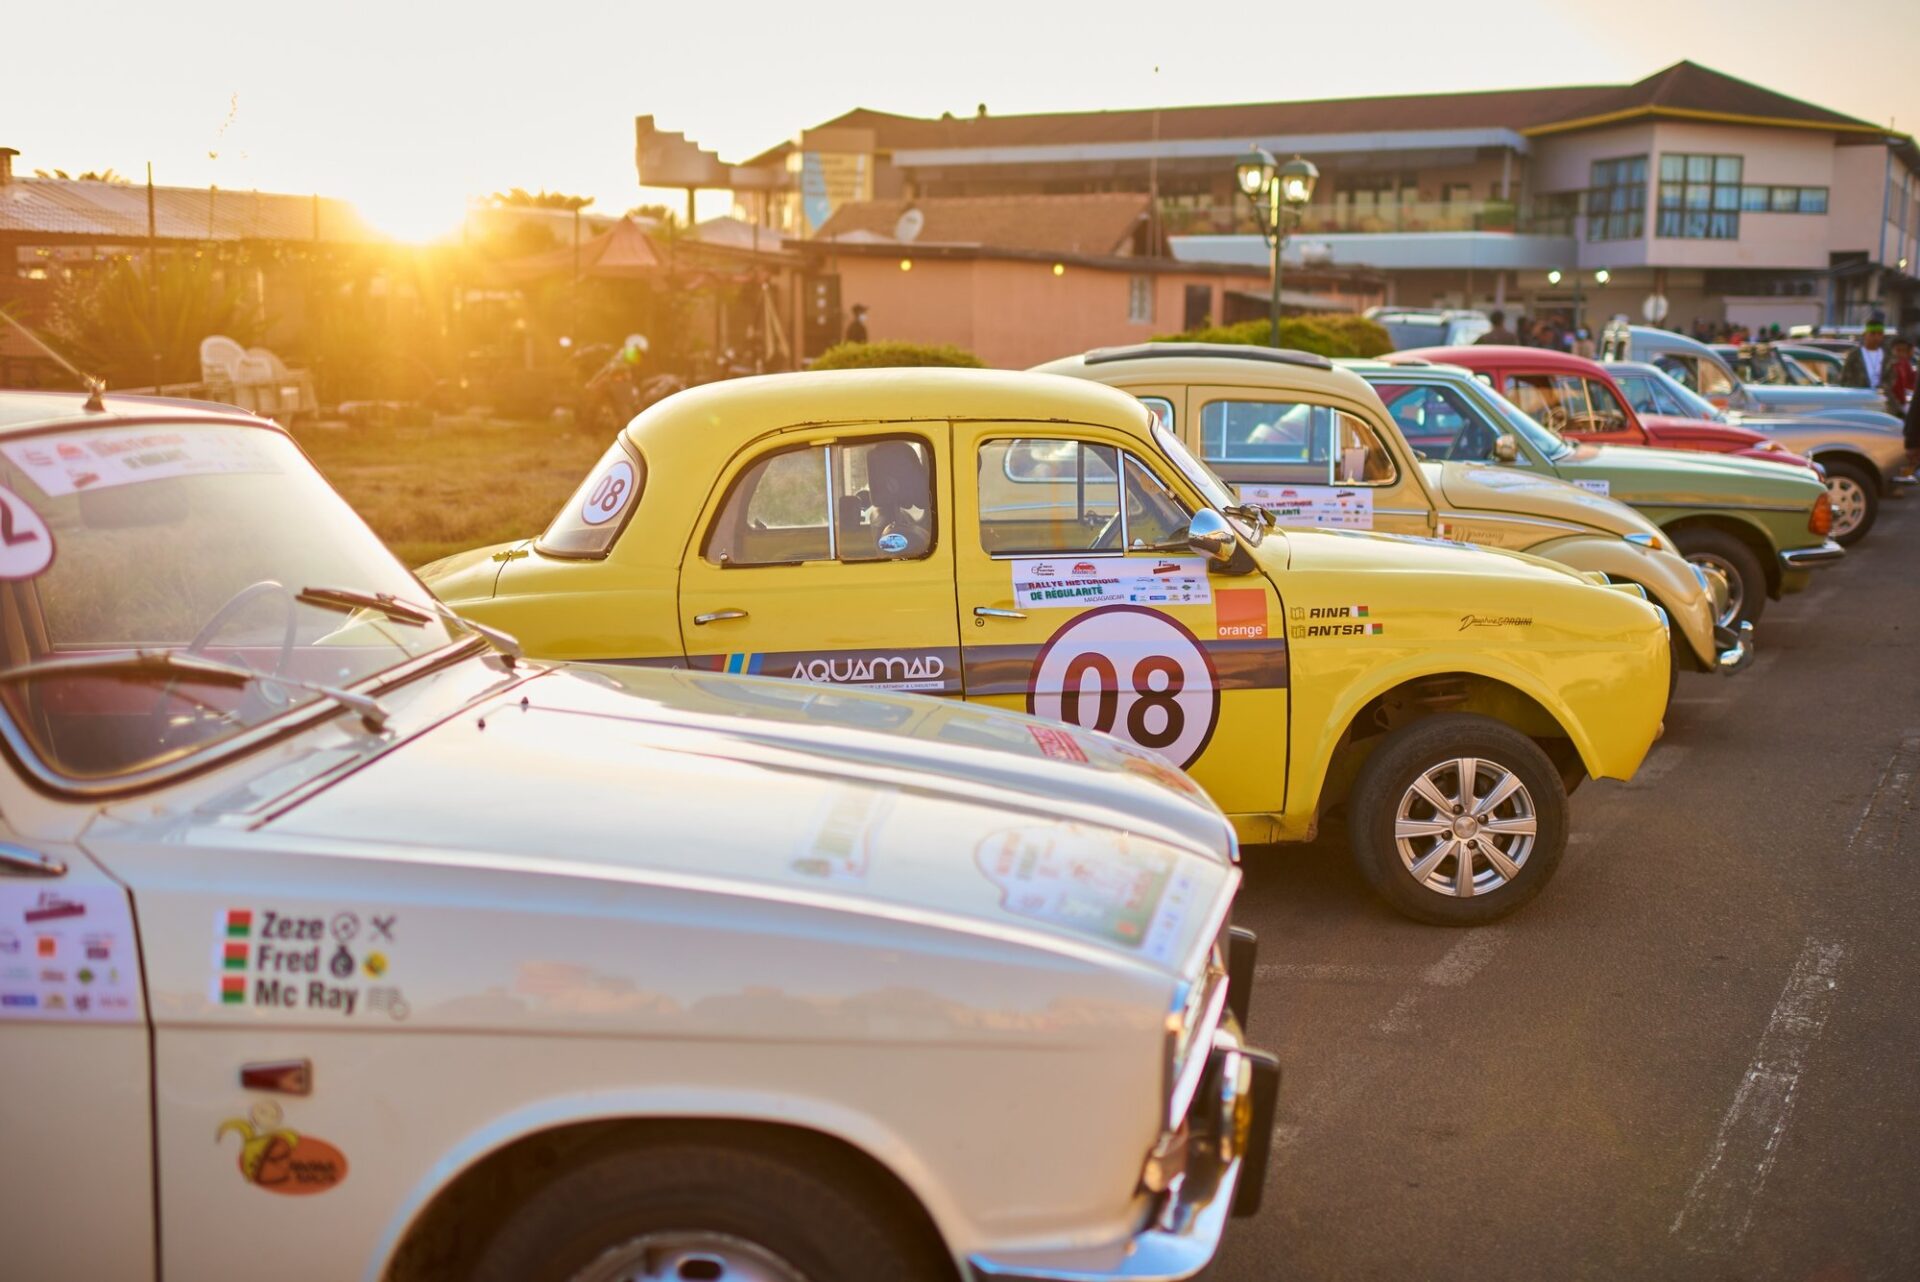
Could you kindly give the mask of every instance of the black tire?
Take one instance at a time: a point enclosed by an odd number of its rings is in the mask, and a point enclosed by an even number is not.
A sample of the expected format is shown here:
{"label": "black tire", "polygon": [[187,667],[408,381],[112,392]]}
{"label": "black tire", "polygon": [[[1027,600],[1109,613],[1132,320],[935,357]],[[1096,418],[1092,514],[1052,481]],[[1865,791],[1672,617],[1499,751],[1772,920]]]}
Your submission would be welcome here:
{"label": "black tire", "polygon": [[1842,496],[1835,493],[1836,483],[1857,488],[1862,507],[1862,514],[1856,525],[1845,533],[1835,533],[1832,537],[1843,546],[1851,547],[1865,537],[1876,521],[1879,507],[1878,479],[1867,468],[1849,461],[1826,462],[1828,489],[1835,505],[1836,521],[1841,510]]}
{"label": "black tire", "polygon": [[[1445,926],[1476,926],[1500,919],[1532,900],[1552,877],[1565,850],[1568,821],[1568,798],[1558,771],[1537,743],[1505,724],[1480,715],[1454,713],[1428,717],[1389,733],[1360,768],[1348,800],[1348,824],[1353,857],[1369,883],[1394,909],[1417,921]],[[1420,883],[1402,857],[1395,834],[1399,809],[1421,776],[1465,757],[1478,758],[1518,777],[1531,806],[1536,827],[1533,841],[1512,879],[1474,894],[1461,895]],[[1475,855],[1469,867],[1469,880],[1477,882],[1480,869],[1496,875],[1499,870],[1482,855]],[[1458,858],[1449,855],[1431,872],[1438,877],[1451,861],[1457,882]],[[1497,817],[1513,802],[1494,809]]]}
{"label": "black tire", "polygon": [[952,1268],[896,1208],[895,1201],[852,1164],[821,1160],[815,1151],[775,1140],[764,1148],[674,1140],[614,1152],[572,1168],[536,1190],[507,1218],[472,1274],[473,1282],[568,1282],[645,1234],[689,1233],[742,1241],[768,1253],[811,1282],[951,1282]]}
{"label": "black tire", "polygon": [[1757,623],[1766,606],[1768,588],[1764,568],[1755,553],[1739,538],[1725,531],[1708,526],[1685,527],[1673,535],[1676,547],[1683,558],[1717,566],[1727,574],[1730,590],[1739,601],[1739,610],[1730,618],[1717,621],[1735,627],[1742,621]]}

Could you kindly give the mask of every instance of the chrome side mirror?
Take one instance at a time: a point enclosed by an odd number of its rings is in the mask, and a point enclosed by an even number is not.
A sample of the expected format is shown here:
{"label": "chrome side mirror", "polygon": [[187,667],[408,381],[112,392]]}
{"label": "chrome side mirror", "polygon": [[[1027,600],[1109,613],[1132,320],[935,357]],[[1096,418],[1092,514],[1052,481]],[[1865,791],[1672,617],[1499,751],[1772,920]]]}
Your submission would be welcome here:
{"label": "chrome side mirror", "polygon": [[1211,508],[1202,508],[1192,519],[1187,530],[1187,543],[1192,550],[1219,564],[1226,564],[1232,560],[1238,547],[1237,535],[1224,517]]}
{"label": "chrome side mirror", "polygon": [[1516,462],[1518,458],[1518,449],[1516,441],[1512,437],[1502,435],[1495,440],[1492,453],[1495,461],[1502,464],[1511,464]]}

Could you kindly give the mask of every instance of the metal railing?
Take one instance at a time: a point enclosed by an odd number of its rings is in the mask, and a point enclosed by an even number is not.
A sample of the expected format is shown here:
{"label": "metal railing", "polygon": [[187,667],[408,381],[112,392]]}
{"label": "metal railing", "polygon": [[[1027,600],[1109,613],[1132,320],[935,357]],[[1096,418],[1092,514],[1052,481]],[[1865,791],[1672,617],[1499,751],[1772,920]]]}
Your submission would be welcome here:
{"label": "metal railing", "polygon": [[[1571,235],[1571,216],[1532,216],[1514,204],[1497,201],[1415,201],[1369,205],[1347,204],[1312,204],[1289,227],[1289,235],[1340,233],[1378,234],[1474,231]],[[1166,234],[1260,234],[1258,224],[1244,202],[1196,204],[1173,199],[1161,201],[1160,218]]]}

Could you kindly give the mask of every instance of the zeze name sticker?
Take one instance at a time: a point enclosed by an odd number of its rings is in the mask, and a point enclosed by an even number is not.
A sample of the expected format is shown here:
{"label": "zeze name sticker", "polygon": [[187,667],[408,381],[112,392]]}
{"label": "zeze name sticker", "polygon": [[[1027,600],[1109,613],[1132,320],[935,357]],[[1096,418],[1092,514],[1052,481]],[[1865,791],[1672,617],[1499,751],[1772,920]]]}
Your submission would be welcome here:
{"label": "zeze name sticker", "polygon": [[580,510],[581,519],[590,525],[601,525],[617,517],[631,499],[634,487],[634,469],[625,459],[616,461],[603,471],[587,493]]}
{"label": "zeze name sticker", "polygon": [[16,580],[31,579],[45,572],[54,558],[54,537],[44,521],[26,502],[9,489],[0,486],[0,580]]}
{"label": "zeze name sticker", "polygon": [[1110,605],[1083,612],[1053,634],[1033,665],[1027,711],[1038,716],[1112,734],[1162,754],[1184,769],[1205,749],[1217,723],[1221,698],[1212,659],[1192,632],[1166,613],[1134,605]]}

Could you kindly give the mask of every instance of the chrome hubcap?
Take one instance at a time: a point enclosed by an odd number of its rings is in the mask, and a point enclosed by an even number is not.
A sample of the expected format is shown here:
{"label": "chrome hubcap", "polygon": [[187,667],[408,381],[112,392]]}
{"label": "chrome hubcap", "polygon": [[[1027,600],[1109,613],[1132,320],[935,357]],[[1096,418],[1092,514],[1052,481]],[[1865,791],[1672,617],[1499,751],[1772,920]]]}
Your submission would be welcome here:
{"label": "chrome hubcap", "polygon": [[574,1282],[809,1282],[799,1270],[759,1244],[718,1232],[688,1230],[647,1233],[614,1246],[575,1275]]}
{"label": "chrome hubcap", "polygon": [[1529,792],[1517,774],[1491,760],[1465,757],[1436,764],[1416,778],[1401,799],[1395,817],[1395,843],[1403,865],[1418,884],[1443,896],[1468,897],[1489,893],[1517,878],[1533,850],[1537,836],[1537,813]]}
{"label": "chrome hubcap", "polygon": [[1827,478],[1826,484],[1832,508],[1833,520],[1830,536],[1836,538],[1850,534],[1866,517],[1867,497],[1864,487],[1853,477],[1835,473]]}
{"label": "chrome hubcap", "polygon": [[1727,583],[1727,605],[1716,620],[1720,625],[1731,627],[1741,616],[1741,610],[1744,603],[1744,581],[1731,563],[1711,553],[1692,553],[1685,558],[1691,563],[1720,571]]}

